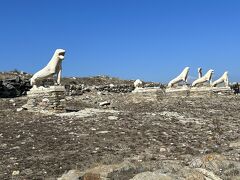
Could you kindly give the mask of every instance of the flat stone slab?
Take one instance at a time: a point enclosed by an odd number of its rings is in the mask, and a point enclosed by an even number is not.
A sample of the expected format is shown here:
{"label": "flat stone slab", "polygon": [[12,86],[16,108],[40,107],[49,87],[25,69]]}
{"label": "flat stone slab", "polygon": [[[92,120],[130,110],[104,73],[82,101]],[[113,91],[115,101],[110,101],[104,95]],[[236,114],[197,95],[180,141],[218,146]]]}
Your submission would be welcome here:
{"label": "flat stone slab", "polygon": [[190,90],[190,95],[208,95],[221,94],[225,94],[229,95],[234,93],[233,92],[230,87],[192,87]]}
{"label": "flat stone slab", "polygon": [[191,87],[190,90],[192,92],[208,92],[212,91],[213,88],[211,87]]}
{"label": "flat stone slab", "polygon": [[181,87],[172,88],[168,88],[165,90],[166,94],[166,95],[175,96],[173,97],[178,96],[188,96],[190,92],[190,88],[187,86],[183,86]]}
{"label": "flat stone slab", "polygon": [[190,87],[186,86],[179,86],[181,87],[176,87],[168,88],[164,91],[166,91],[166,93],[177,92],[190,91]]}
{"label": "flat stone slab", "polygon": [[31,90],[27,92],[27,95],[34,94],[42,93],[55,92],[65,92],[65,87],[63,86],[51,86],[46,88],[42,86],[39,87],[30,89]]}
{"label": "flat stone slab", "polygon": [[152,87],[150,88],[138,88],[134,89],[135,90],[131,92],[133,93],[154,93],[162,90],[161,89],[160,87]]}
{"label": "flat stone slab", "polygon": [[212,87],[212,91],[215,92],[233,92],[230,87]]}
{"label": "flat stone slab", "polygon": [[193,87],[189,90],[192,92],[197,92],[206,91],[219,92],[232,91],[230,87]]}
{"label": "flat stone slab", "polygon": [[166,95],[175,96],[173,97],[184,96],[209,96],[215,94],[229,94],[229,95],[233,93],[233,92],[230,87],[192,87],[182,86],[184,87],[168,88],[165,90],[166,94]]}

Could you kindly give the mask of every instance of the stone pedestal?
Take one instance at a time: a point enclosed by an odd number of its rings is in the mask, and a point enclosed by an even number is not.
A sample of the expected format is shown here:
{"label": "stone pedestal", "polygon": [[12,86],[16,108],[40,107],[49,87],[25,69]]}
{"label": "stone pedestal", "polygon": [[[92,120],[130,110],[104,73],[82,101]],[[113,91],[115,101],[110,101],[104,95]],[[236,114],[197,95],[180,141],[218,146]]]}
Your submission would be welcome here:
{"label": "stone pedestal", "polygon": [[144,88],[138,87],[139,88],[135,88],[132,92],[133,93],[155,93],[161,90],[159,87],[148,87]]}
{"label": "stone pedestal", "polygon": [[198,96],[196,97],[201,96],[199,97],[204,96],[211,96],[212,94],[212,87],[206,87],[208,86],[204,87],[205,86],[201,87],[192,87],[190,90],[190,95],[193,96]]}
{"label": "stone pedestal", "polygon": [[211,87],[207,86],[197,87],[179,86],[181,87],[169,88],[168,87],[165,91],[167,96],[177,97],[186,96],[202,97],[203,96],[221,95],[229,95],[233,94],[233,92],[230,87]]}
{"label": "stone pedestal", "polygon": [[52,112],[65,112],[66,107],[65,96],[65,87],[63,86],[51,86],[47,88],[42,87],[34,88],[32,88],[27,94],[28,100],[26,105],[25,105],[22,107],[30,111],[39,112],[43,111]]}
{"label": "stone pedestal", "polygon": [[167,88],[165,91],[167,96],[179,97],[182,96],[188,96],[190,93],[190,88],[187,86],[180,86],[182,87]]}
{"label": "stone pedestal", "polygon": [[155,101],[162,98],[164,96],[164,92],[161,88],[157,87],[150,87],[152,88],[148,87],[150,88],[136,88],[134,89],[136,90],[132,91],[133,99],[134,102],[149,101]]}
{"label": "stone pedestal", "polygon": [[234,93],[233,92],[230,87],[192,87],[190,91],[190,95],[197,96],[205,96],[218,95],[222,94],[226,95],[230,95]]}
{"label": "stone pedestal", "polygon": [[228,94],[226,95],[234,94],[234,93],[230,87],[213,87],[212,90],[213,93],[222,94]]}

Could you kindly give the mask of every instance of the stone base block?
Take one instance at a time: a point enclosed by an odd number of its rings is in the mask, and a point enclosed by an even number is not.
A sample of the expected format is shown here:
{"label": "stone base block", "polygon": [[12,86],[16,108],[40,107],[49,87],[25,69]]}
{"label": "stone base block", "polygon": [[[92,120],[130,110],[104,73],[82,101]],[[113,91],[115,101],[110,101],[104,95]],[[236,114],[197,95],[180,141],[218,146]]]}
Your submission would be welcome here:
{"label": "stone base block", "polygon": [[56,112],[65,112],[66,107],[65,96],[65,87],[63,86],[51,86],[47,88],[42,87],[34,88],[32,88],[27,94],[28,99],[27,103],[22,107],[30,111],[41,112],[41,111]]}
{"label": "stone base block", "polygon": [[213,87],[212,90],[213,93],[224,94],[230,94],[228,95],[233,94],[234,94],[233,90],[229,87]]}
{"label": "stone base block", "polygon": [[150,88],[136,88],[132,93],[134,102],[149,101],[155,101],[162,98],[164,94],[164,91],[160,88],[156,88],[152,87]]}
{"label": "stone base block", "polygon": [[171,88],[167,88],[165,91],[167,96],[177,97],[184,96],[189,96],[190,92],[190,88],[186,86],[182,86],[182,87]]}
{"label": "stone base block", "polygon": [[233,94],[233,92],[230,87],[192,87],[190,91],[190,95],[195,96],[204,96],[219,95],[223,94],[225,95],[229,95]]}
{"label": "stone base block", "polygon": [[134,93],[155,93],[161,90],[159,87],[152,87],[150,88],[136,88],[131,92]]}
{"label": "stone base block", "polygon": [[208,86],[202,87],[195,87],[181,86],[183,87],[167,88],[165,91],[167,96],[177,97],[184,96],[192,96],[196,97],[200,96],[200,97],[204,96],[221,95],[229,95],[233,94],[233,92],[230,87],[206,87]]}

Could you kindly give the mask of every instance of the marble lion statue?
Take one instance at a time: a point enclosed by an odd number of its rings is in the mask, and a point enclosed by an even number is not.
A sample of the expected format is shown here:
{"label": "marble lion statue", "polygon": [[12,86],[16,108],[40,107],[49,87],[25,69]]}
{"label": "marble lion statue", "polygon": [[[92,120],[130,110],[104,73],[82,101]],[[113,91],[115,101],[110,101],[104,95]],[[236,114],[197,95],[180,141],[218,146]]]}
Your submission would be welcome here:
{"label": "marble lion statue", "polygon": [[49,77],[54,76],[56,73],[57,77],[57,84],[60,85],[62,69],[62,62],[64,59],[65,54],[65,50],[63,49],[56,49],[55,53],[54,54],[48,64],[42,69],[33,75],[33,76],[30,81],[30,82],[33,87],[37,87],[37,86],[39,83],[41,81],[48,78]]}
{"label": "marble lion statue", "polygon": [[171,87],[173,87],[173,85],[183,81],[186,82],[187,82],[187,79],[190,68],[189,67],[185,67],[181,74],[174,79],[169,82],[168,85],[169,89]]}
{"label": "marble lion statue", "polygon": [[140,88],[143,87],[143,82],[139,79],[137,79],[134,83],[134,87],[136,88]]}
{"label": "marble lion statue", "polygon": [[213,73],[214,73],[214,70],[210,69],[205,75],[200,78],[199,78],[192,83],[192,85],[193,87],[199,84],[202,84],[208,81],[211,81]]}
{"label": "marble lion statue", "polygon": [[216,87],[219,83],[220,84],[224,82],[225,86],[228,87],[229,86],[228,73],[227,71],[225,72],[224,73],[218,80],[214,81],[211,85],[212,87]]}

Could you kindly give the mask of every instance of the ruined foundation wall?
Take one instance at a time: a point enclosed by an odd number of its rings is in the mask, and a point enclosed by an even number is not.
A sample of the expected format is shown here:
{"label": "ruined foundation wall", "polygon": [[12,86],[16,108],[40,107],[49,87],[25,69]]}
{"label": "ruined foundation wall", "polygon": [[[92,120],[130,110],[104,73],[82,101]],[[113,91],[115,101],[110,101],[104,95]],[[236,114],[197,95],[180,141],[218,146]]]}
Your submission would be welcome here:
{"label": "ruined foundation wall", "polygon": [[51,86],[48,88],[41,87],[37,88],[32,88],[27,94],[28,100],[26,105],[23,107],[30,111],[39,111],[58,112],[65,112],[66,107],[65,96],[65,90],[64,86]]}

